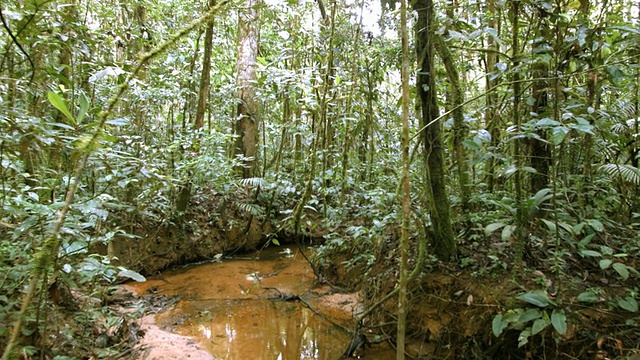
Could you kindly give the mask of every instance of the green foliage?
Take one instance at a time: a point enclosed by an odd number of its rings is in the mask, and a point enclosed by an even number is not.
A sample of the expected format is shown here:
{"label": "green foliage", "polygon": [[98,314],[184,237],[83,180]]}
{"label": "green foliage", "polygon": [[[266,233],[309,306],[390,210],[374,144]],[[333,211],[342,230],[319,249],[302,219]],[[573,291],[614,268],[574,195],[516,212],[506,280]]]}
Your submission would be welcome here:
{"label": "green foliage", "polygon": [[[325,238],[313,261],[326,269],[341,265],[362,270],[375,290],[381,280],[393,281],[393,272],[371,271],[376,264],[394,268],[399,210],[396,197],[400,154],[398,120],[398,41],[384,34],[368,36],[354,21],[356,10],[337,2],[333,33],[324,25],[307,27],[317,16],[317,5],[294,1],[264,4],[256,97],[259,107],[261,174],[238,182],[232,170],[241,163],[231,155],[238,94],[235,82],[236,7],[214,23],[211,81],[205,128],[192,131],[204,39],[195,31],[148,64],[133,82],[95,145],[90,142],[99,112],[130,73],[138,56],[201,13],[201,4],[178,2],[140,2],[127,9],[92,0],[71,6],[58,6],[54,3],[9,1],[3,8],[8,27],[17,37],[17,44],[7,35],[0,42],[0,219],[0,324],[12,323],[34,257],[56,217],[83,153],[92,152],[61,236],[57,262],[46,269],[66,285],[87,295],[77,302],[92,303],[103,296],[107,284],[127,278],[142,280],[142,274],[121,267],[102,250],[114,242],[146,235],[152,229],[190,224],[184,207],[213,221],[226,209],[210,209],[212,196],[236,205],[244,217],[260,217],[284,232],[290,231],[294,212],[311,180],[309,199],[303,203],[301,234]],[[637,312],[636,280],[639,251],[637,135],[637,46],[640,36],[629,11],[611,11],[602,16],[569,5],[519,1],[527,15],[526,28],[519,31],[522,47],[509,56],[512,32],[503,3],[492,14],[482,9],[471,14],[464,5],[450,12],[437,3],[438,29],[452,50],[455,65],[468,74],[486,74],[495,84],[496,104],[486,103],[484,81],[465,81],[467,138],[463,140],[473,195],[470,208],[460,211],[460,201],[454,196],[454,215],[461,243],[470,248],[460,262],[477,276],[501,276],[512,264],[514,238],[524,233],[527,252],[524,267],[547,267],[568,277],[596,276],[622,287],[621,296],[589,278],[579,287],[577,301],[592,307],[605,303],[619,310]],[[566,314],[543,292],[528,292],[517,296],[527,304],[493,319],[495,335],[511,329],[520,331],[522,345],[551,326],[559,334],[566,332]],[[422,145],[416,143],[412,171],[413,238],[426,237],[432,224],[423,208],[431,199],[420,157]],[[61,330],[59,354],[75,346],[89,350],[88,340],[77,339],[82,333],[70,327]],[[444,70],[437,64],[435,91],[443,109],[451,110]],[[551,168],[546,173],[531,162],[540,154],[531,153],[532,144],[548,145]],[[500,60],[493,69],[485,69],[488,39],[498,46]],[[78,314],[78,323],[99,322],[105,309],[99,306]],[[533,84],[544,80],[545,106],[537,107]],[[542,190],[533,190],[529,181],[539,175],[549,182]],[[511,92],[509,81],[517,76],[525,86],[519,95]],[[450,144],[444,144],[448,167],[455,167]],[[391,12],[381,20],[394,32],[395,18]],[[446,141],[454,137],[446,115],[443,120]],[[103,333],[116,319],[111,313],[99,327]],[[110,357],[110,350],[103,347],[90,356]],[[520,113],[514,114],[514,99],[520,95]],[[42,351],[43,345],[24,348],[29,353]],[[515,190],[515,175],[522,177],[522,188]],[[453,176],[446,184],[457,193]],[[520,125],[511,122],[517,115],[524,119]],[[0,338],[6,338],[6,327],[0,327]],[[500,31],[489,24],[500,20]],[[537,31],[545,27],[553,38]],[[527,224],[517,224],[519,213]],[[313,160],[320,164],[311,174]]]}
{"label": "green foliage", "polygon": [[[562,335],[567,332],[567,318],[564,310],[557,308],[555,304],[544,291],[531,291],[518,295],[516,298],[537,307],[534,308],[517,308],[509,310],[504,313],[496,315],[493,319],[492,324],[492,329],[494,336],[498,337],[505,331],[511,329],[521,331],[518,340],[518,347],[522,347],[528,343],[531,336],[537,335],[551,325],[557,334]],[[551,305],[552,310],[544,310]]]}

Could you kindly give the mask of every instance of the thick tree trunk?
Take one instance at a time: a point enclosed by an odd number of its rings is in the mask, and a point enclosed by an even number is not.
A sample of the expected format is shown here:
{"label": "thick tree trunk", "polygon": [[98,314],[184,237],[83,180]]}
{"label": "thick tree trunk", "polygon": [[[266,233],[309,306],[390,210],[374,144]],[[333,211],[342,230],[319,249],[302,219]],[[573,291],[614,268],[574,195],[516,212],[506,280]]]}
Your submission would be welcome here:
{"label": "thick tree trunk", "polygon": [[436,120],[439,116],[436,92],[434,57],[435,16],[433,0],[419,0],[413,5],[418,14],[418,19],[416,23],[416,47],[418,62],[417,90],[421,108],[421,127],[426,127],[422,132],[424,147],[424,162],[430,194],[429,211],[433,226],[433,247],[435,255],[443,260],[449,260],[456,256],[456,246],[451,223],[450,212],[450,203],[446,192],[444,150],[441,129],[442,123]]}
{"label": "thick tree trunk", "polygon": [[260,0],[246,0],[244,10],[240,12],[238,27],[237,83],[239,96],[235,126],[235,132],[237,136],[235,147],[235,155],[243,156],[242,165],[238,170],[243,178],[255,177],[258,137],[258,105],[255,99],[255,86],[259,37],[258,23],[259,19],[259,6]]}

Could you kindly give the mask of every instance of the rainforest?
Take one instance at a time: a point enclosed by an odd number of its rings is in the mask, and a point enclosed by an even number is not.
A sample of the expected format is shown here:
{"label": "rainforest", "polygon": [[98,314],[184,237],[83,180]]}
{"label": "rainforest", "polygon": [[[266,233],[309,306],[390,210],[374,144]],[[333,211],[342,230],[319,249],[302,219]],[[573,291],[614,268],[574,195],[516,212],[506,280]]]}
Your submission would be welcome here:
{"label": "rainforest", "polygon": [[3,359],[255,359],[262,360],[323,359],[640,359],[640,3],[625,0],[196,0],[6,0],[0,6],[0,351]]}

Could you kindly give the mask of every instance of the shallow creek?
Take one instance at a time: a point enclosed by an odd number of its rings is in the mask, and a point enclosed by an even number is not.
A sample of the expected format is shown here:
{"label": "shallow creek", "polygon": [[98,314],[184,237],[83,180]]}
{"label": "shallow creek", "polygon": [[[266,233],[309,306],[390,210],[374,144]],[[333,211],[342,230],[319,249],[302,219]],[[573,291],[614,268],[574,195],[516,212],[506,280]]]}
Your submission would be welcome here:
{"label": "shallow creek", "polygon": [[[172,309],[160,313],[155,316],[155,322],[163,330],[193,338],[216,359],[261,360],[322,359],[339,360],[352,339],[351,335],[343,328],[353,328],[353,312],[358,311],[358,300],[355,294],[335,294],[327,287],[314,287],[314,275],[308,263],[295,247],[270,247],[257,253],[211,263],[195,265],[165,272],[159,278],[151,279],[144,283],[130,284],[130,290],[139,295],[177,295],[181,298]],[[386,346],[375,346],[366,350],[365,359],[389,359],[394,357],[394,352]]]}

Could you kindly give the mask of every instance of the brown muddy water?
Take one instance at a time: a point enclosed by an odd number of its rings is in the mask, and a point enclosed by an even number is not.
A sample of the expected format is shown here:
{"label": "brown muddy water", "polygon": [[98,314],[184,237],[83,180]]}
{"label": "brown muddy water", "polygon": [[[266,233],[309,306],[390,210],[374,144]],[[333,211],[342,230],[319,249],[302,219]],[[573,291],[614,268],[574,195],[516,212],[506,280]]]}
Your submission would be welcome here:
{"label": "brown muddy water", "polygon": [[[172,309],[160,313],[155,316],[155,322],[163,330],[192,338],[216,359],[247,360],[340,359],[351,340],[351,334],[345,330],[354,327],[353,314],[360,310],[356,294],[335,294],[327,287],[314,288],[314,274],[308,263],[295,247],[270,247],[259,252],[211,263],[195,265],[165,272],[158,278],[130,285],[134,293],[141,295],[177,295],[181,298]],[[376,345],[366,350],[363,359],[379,360],[395,358],[394,351],[383,345]]]}

